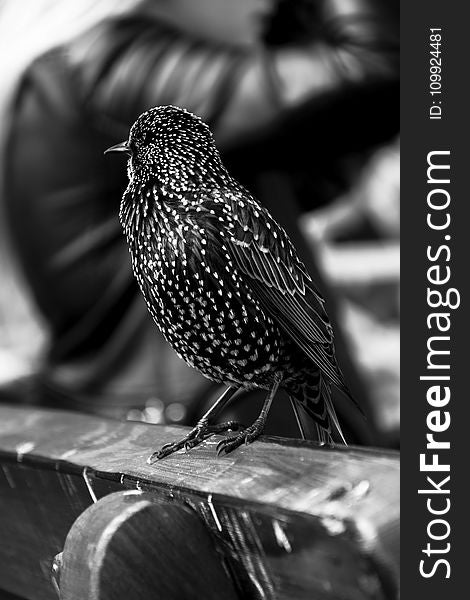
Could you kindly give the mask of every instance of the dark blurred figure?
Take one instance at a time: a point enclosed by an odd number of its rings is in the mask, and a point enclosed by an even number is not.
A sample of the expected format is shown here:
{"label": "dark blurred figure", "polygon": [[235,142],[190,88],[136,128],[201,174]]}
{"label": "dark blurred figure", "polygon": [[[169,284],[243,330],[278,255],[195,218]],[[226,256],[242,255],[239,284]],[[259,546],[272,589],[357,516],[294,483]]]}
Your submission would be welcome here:
{"label": "dark blurred figure", "polygon": [[[189,422],[213,392],[210,383],[178,359],[160,336],[150,318],[131,271],[128,253],[118,220],[119,201],[126,184],[125,168],[118,160],[104,159],[102,150],[127,137],[129,126],[147,108],[161,104],[178,104],[202,116],[211,127],[228,166],[286,228],[327,299],[329,314],[335,322],[335,305],[297,225],[300,213],[326,203],[351,184],[357,169],[375,147],[398,133],[398,74],[397,20],[387,3],[363,0],[197,0],[156,0],[139,3],[130,15],[105,19],[85,33],[35,60],[27,69],[16,92],[4,163],[7,225],[33,296],[51,331],[50,345],[40,374],[29,381],[29,402],[154,421]],[[349,358],[336,322],[338,356],[351,390],[367,412],[368,393]],[[347,410],[340,401],[340,414],[352,441],[377,444],[372,423],[364,424],[360,415]],[[294,424],[284,420],[286,404],[276,403],[270,423],[272,432],[295,435]],[[249,400],[242,402],[240,420],[248,422],[258,408]],[[3,395],[14,399],[14,388]]]}

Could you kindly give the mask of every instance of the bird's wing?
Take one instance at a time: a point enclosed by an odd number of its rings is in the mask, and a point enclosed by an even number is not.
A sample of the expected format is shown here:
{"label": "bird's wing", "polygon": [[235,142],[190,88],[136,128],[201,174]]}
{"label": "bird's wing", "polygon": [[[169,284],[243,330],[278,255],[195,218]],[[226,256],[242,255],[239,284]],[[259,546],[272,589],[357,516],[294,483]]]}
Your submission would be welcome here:
{"label": "bird's wing", "polygon": [[230,221],[224,232],[224,243],[232,256],[237,267],[250,278],[250,285],[265,309],[271,314],[285,331],[320,369],[330,381],[350,395],[336,361],[334,350],[332,329],[326,312],[323,305],[324,300],[314,285],[305,267],[286,233],[277,223],[270,214],[245,192],[242,200],[237,195],[231,204]]}

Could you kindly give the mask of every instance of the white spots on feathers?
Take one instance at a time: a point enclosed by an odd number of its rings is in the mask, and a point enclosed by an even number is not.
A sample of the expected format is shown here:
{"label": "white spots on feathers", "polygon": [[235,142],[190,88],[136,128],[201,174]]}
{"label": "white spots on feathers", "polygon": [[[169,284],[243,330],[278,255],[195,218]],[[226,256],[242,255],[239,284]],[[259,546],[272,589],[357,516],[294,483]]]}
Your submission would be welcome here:
{"label": "white spots on feathers", "polygon": [[[309,343],[323,342],[324,326],[321,306],[308,306],[306,293],[310,279],[285,232],[253,197],[229,175],[221,161],[210,130],[201,120],[187,111],[174,107],[158,107],[142,114],[131,129],[129,141],[133,154],[128,164],[129,184],[121,202],[120,217],[127,238],[134,271],[152,317],[178,355],[213,380],[248,387],[271,387],[275,373],[282,372],[283,382],[300,377],[299,389],[305,376],[298,370],[317,369]],[[328,348],[329,339],[313,348],[333,379],[335,366],[333,350]],[[311,336],[304,342],[295,338],[299,330]],[[278,322],[289,332],[293,331],[292,338],[281,332]]]}

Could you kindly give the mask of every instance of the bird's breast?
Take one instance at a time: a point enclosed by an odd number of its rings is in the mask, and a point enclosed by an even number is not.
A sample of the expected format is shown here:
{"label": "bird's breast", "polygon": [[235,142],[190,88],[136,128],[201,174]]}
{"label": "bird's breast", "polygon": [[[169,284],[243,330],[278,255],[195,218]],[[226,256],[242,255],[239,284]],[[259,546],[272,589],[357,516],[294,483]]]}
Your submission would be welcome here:
{"label": "bird's breast", "polygon": [[197,243],[181,242],[177,234],[161,231],[152,236],[140,239],[136,252],[140,257],[133,262],[135,272],[152,317],[166,338],[180,357],[212,379],[249,386],[263,380],[279,360],[281,337],[277,327],[252,295],[233,265],[212,262],[203,237],[198,238]]}

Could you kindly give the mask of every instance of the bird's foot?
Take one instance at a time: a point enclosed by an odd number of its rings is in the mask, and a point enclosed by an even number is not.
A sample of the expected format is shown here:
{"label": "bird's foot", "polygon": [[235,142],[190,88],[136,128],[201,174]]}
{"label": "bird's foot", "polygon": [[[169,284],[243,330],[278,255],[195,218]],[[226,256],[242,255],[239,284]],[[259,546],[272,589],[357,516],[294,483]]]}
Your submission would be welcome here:
{"label": "bird's foot", "polygon": [[263,419],[259,418],[250,426],[241,430],[238,434],[226,437],[217,445],[217,456],[219,456],[223,453],[228,454],[243,444],[248,445],[257,439],[262,433],[264,428],[265,422]]}
{"label": "bird's foot", "polygon": [[209,437],[215,434],[227,431],[235,431],[241,428],[240,423],[233,421],[217,424],[209,424],[206,420],[202,420],[185,436],[181,440],[166,444],[159,450],[155,452],[147,459],[147,463],[150,464],[167,456],[183,448],[188,451],[202,442]]}

